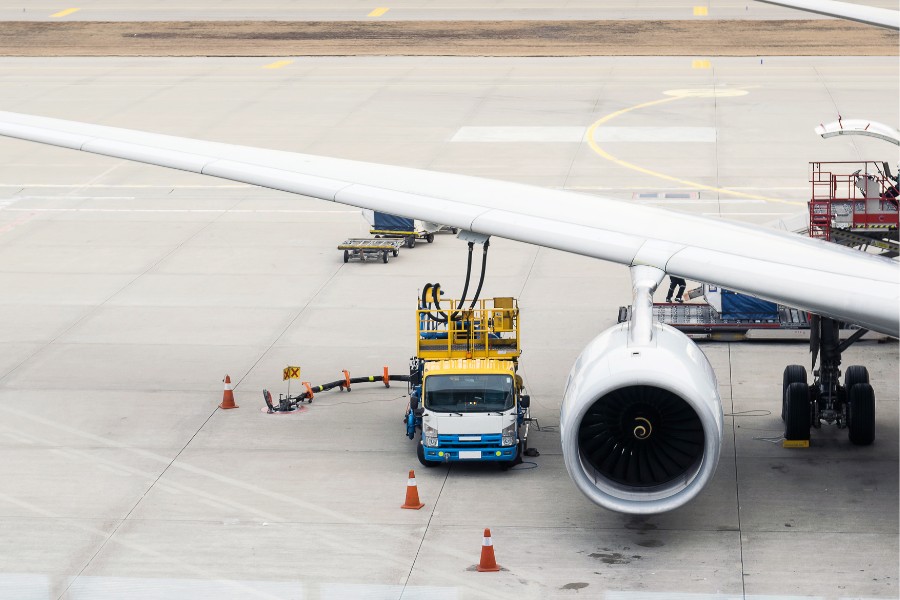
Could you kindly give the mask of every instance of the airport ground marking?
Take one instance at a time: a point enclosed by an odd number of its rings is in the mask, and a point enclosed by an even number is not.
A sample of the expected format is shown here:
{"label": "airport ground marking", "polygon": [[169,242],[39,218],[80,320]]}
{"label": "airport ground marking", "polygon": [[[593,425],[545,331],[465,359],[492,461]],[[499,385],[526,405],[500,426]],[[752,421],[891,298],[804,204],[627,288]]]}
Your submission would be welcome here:
{"label": "airport ground marking", "polygon": [[693,59],[692,62],[692,69],[711,69],[711,62],[706,59]]}
{"label": "airport ground marking", "polygon": [[693,16],[708,16],[708,7],[704,6],[693,6]]}
{"label": "airport ground marking", "polygon": [[657,178],[681,184],[696,189],[700,189],[738,197],[795,205],[805,205],[801,202],[792,201],[741,192],[707,185],[653,171],[618,158],[612,155],[599,146],[595,140],[595,133],[600,126],[624,114],[637,110],[689,98],[746,95],[746,90],[697,90],[683,89],[664,92],[667,97],[642,103],[613,112],[594,122],[588,129],[585,135],[585,139],[593,151],[601,157],[622,167]]}
{"label": "airport ground marking", "polygon": [[389,7],[378,7],[370,12],[367,16],[370,17],[378,17],[382,16],[389,11]]}
{"label": "airport ground marking", "polygon": [[80,8],[69,8],[58,12],[51,15],[50,14],[51,18],[61,18],[67,16],[76,12],[80,10]]}
{"label": "airport ground marking", "polygon": [[280,60],[263,66],[262,68],[267,69],[277,69],[293,64],[294,60]]}

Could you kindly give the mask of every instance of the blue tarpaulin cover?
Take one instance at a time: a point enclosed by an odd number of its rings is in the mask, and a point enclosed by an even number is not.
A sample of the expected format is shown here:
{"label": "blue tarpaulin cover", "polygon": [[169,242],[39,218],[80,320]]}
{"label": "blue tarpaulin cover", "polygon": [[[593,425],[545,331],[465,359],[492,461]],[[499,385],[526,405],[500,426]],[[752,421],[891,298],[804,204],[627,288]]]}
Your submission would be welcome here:
{"label": "blue tarpaulin cover", "polygon": [[379,212],[374,212],[374,228],[379,230],[414,232],[414,220]]}
{"label": "blue tarpaulin cover", "polygon": [[726,320],[769,320],[778,318],[778,309],[776,304],[771,302],[759,299],[727,290],[721,289],[722,307],[722,318]]}

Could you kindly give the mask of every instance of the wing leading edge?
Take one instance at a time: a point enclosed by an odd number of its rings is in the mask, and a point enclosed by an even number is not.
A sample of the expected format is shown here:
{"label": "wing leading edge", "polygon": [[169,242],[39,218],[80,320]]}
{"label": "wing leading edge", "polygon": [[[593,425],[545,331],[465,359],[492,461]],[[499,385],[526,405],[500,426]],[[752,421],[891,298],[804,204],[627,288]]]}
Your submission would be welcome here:
{"label": "wing leading edge", "polygon": [[900,12],[892,10],[832,0],[757,0],[767,3],[828,16],[836,17],[894,30],[900,30]]}
{"label": "wing leading edge", "polygon": [[894,261],[783,232],[653,208],[595,196],[467,176],[218,143],[0,111],[0,135],[197,173],[433,222],[628,265],[645,264],[694,280],[708,282],[825,316],[851,322],[898,338],[900,327],[900,268]]}

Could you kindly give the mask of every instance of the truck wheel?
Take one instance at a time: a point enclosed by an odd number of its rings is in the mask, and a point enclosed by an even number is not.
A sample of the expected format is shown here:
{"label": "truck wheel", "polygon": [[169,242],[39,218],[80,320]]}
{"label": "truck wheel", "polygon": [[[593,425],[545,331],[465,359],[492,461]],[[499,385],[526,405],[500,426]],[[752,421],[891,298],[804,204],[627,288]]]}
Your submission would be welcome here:
{"label": "truck wheel", "polygon": [[395,258],[396,257],[399,255],[399,249],[397,248],[393,248],[392,250],[392,254]]}
{"label": "truck wheel", "polygon": [[519,444],[517,445],[515,457],[509,461],[501,461],[500,466],[501,470],[505,471],[523,462],[525,454],[526,445],[524,441],[520,440]]}
{"label": "truck wheel", "polygon": [[872,444],[875,437],[875,398],[873,389],[869,383],[857,383],[850,389],[849,396],[848,431],[850,441],[855,445],[864,446]]}
{"label": "truck wheel", "polygon": [[800,382],[807,383],[807,373],[804,366],[798,365],[789,365],[784,368],[783,379],[782,410],[781,417],[783,421],[785,420],[786,408],[786,396],[788,387],[793,383]]}
{"label": "truck wheel", "polygon": [[428,233],[426,236],[426,242],[430,244],[431,243],[433,243],[434,239],[434,234],[432,233]]}
{"label": "truck wheel", "polygon": [[429,468],[437,466],[441,463],[435,461],[431,461],[426,459],[424,453],[424,448],[421,441],[417,440],[417,457],[420,463],[424,466]]}
{"label": "truck wheel", "polygon": [[349,252],[348,250],[344,250],[343,257],[343,261],[344,263],[348,263],[349,259]]}
{"label": "truck wheel", "polygon": [[388,263],[389,259],[389,252],[385,250],[382,254],[382,258],[384,263]]}
{"label": "truck wheel", "polygon": [[785,397],[785,431],[784,436],[786,440],[810,440],[810,402],[808,385],[804,382],[793,382],[787,389]]}
{"label": "truck wheel", "polygon": [[416,241],[415,235],[411,235],[406,238],[406,246],[411,249],[415,247]]}

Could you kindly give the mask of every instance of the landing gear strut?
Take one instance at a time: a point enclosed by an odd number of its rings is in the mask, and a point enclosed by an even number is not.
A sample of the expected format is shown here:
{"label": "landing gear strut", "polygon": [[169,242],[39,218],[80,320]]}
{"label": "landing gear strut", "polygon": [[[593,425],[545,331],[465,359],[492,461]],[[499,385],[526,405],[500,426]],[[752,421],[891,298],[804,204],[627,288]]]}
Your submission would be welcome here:
{"label": "landing gear strut", "polygon": [[809,440],[811,427],[820,428],[823,422],[847,429],[851,443],[863,446],[872,444],[875,436],[875,399],[866,366],[850,366],[845,370],[843,385],[840,380],[841,353],[868,332],[861,328],[844,341],[840,341],[839,321],[813,315],[811,320],[810,347],[812,356],[813,382],[808,385],[806,369],[800,365],[790,365],[785,368],[783,377],[782,416],[785,423],[785,439],[793,441]]}

